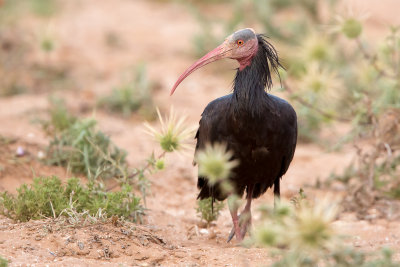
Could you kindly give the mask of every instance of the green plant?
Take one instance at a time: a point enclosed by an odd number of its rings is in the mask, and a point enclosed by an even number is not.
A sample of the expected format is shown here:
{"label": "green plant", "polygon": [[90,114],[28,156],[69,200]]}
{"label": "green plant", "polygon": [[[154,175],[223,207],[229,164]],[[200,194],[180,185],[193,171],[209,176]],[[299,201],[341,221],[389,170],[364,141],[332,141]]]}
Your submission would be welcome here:
{"label": "green plant", "polygon": [[68,167],[73,173],[80,173],[84,174],[91,179],[103,178],[124,177],[128,176],[128,169],[125,160],[126,152],[114,145],[109,138],[103,132],[96,130],[96,121],[93,119],[79,119],[69,114],[63,104],[57,101],[52,104],[49,111],[51,120],[42,122],[43,127],[52,138],[47,149],[47,157],[46,159],[49,164],[64,166]]}
{"label": "green plant", "polygon": [[278,258],[271,266],[299,267],[312,266],[357,266],[368,267],[398,266],[400,262],[395,262],[392,258],[392,251],[384,247],[380,256],[375,253],[367,253],[355,250],[354,248],[343,245],[344,237],[339,235],[336,232],[332,224],[337,214],[338,208],[336,204],[330,200],[325,199],[314,204],[309,202],[305,197],[304,192],[301,191],[299,195],[295,197],[294,205],[289,205],[285,203],[279,203],[275,209],[268,206],[261,207],[262,217],[262,222],[256,228],[250,241],[260,246],[267,247],[272,256]]}
{"label": "green plant", "polygon": [[208,144],[206,146],[204,149],[199,151],[196,155],[196,161],[199,165],[199,175],[207,177],[209,182],[213,185],[219,182],[223,182],[227,180],[232,169],[238,165],[238,160],[232,160],[233,153],[227,150],[226,146],[221,144],[216,143],[212,145]]}
{"label": "green plant", "polygon": [[171,107],[168,118],[163,119],[158,108],[156,109],[161,126],[161,130],[157,130],[148,123],[144,124],[147,129],[147,133],[155,138],[160,145],[162,149],[165,153],[170,152],[183,150],[191,148],[188,144],[188,139],[194,136],[194,133],[198,126],[189,126],[185,125],[185,117],[178,117],[173,108]]}
{"label": "green plant", "polygon": [[100,106],[109,110],[116,113],[122,113],[122,115],[126,117],[130,116],[133,112],[138,111],[144,115],[145,117],[152,118],[154,114],[152,111],[154,109],[153,102],[151,96],[154,86],[147,78],[146,66],[142,64],[136,67],[134,71],[134,76],[132,79],[131,77],[124,83],[116,88],[112,90],[111,95],[101,98],[98,102]]}
{"label": "green plant", "polygon": [[7,267],[8,265],[8,260],[7,260],[4,258],[0,256],[0,267]]}
{"label": "green plant", "polygon": [[217,220],[219,216],[220,212],[224,207],[224,203],[221,201],[215,201],[213,202],[212,198],[208,198],[201,200],[197,200],[197,206],[196,211],[199,217],[203,220],[207,222],[207,225],[210,225],[210,223]]}
{"label": "green plant", "polygon": [[24,221],[28,221],[32,219],[39,219],[47,217],[51,217],[55,218],[61,215],[68,214],[67,210],[72,208],[77,212],[82,212],[87,211],[88,215],[94,216],[100,209],[109,217],[114,215],[119,216],[135,221],[140,220],[144,212],[143,208],[140,204],[140,198],[133,194],[131,186],[125,185],[121,186],[121,191],[115,192],[105,192],[100,183],[90,182],[85,186],[80,183],[79,179],[75,178],[68,179],[67,184],[64,185],[58,177],[42,177],[34,178],[33,185],[28,185],[24,184],[17,189],[17,196],[12,195],[7,192],[2,193],[0,199],[0,213],[15,220]]}
{"label": "green plant", "polygon": [[171,106],[169,116],[165,118],[162,117],[160,110],[156,108],[157,113],[161,127],[159,130],[152,126],[147,121],[144,125],[147,129],[147,133],[155,139],[161,147],[162,151],[157,157],[153,154],[147,159],[147,165],[142,168],[138,168],[134,170],[133,174],[128,177],[129,179],[138,178],[139,187],[145,197],[146,191],[149,185],[148,181],[145,177],[145,173],[159,170],[165,168],[165,163],[164,158],[167,153],[178,152],[184,152],[191,148],[188,144],[190,139],[193,139],[197,126],[193,125],[185,125],[185,117],[178,117]]}

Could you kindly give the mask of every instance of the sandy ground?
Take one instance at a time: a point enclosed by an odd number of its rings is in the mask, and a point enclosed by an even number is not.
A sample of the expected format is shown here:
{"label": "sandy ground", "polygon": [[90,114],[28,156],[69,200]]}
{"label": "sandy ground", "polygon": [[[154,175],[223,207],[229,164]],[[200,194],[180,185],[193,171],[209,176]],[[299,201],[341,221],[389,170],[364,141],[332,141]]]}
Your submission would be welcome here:
{"label": "sandy ground", "polygon": [[[25,18],[27,25],[39,31],[46,30],[57,39],[56,48],[49,58],[39,54],[31,55],[33,60],[43,60],[68,66],[75,88],[56,92],[65,99],[72,110],[78,111],[84,106],[110,91],[120,81],[124,71],[139,61],[146,61],[150,78],[157,81],[161,86],[155,97],[156,104],[166,111],[173,105],[179,113],[187,114],[189,122],[197,124],[202,110],[209,101],[228,92],[236,63],[225,61],[193,74],[190,79],[184,82],[173,97],[168,96],[169,89],[179,75],[192,62],[191,39],[197,23],[184,6],[172,3],[132,0],[84,0],[67,2],[62,12],[43,25],[43,20]],[[12,266],[74,266],[116,265],[139,266],[249,266],[267,265],[273,261],[268,255],[268,250],[260,248],[244,248],[233,243],[227,245],[225,241],[231,227],[229,212],[225,209],[216,223],[206,230],[202,229],[195,211],[196,179],[197,170],[191,164],[193,158],[180,155],[168,155],[166,170],[149,177],[152,183],[151,192],[147,202],[148,212],[143,226],[122,222],[71,228],[51,220],[17,223],[0,216],[0,254],[9,260]],[[21,95],[0,99],[0,135],[16,140],[0,147],[0,190],[13,191],[23,183],[32,181],[33,176],[56,174],[64,179],[70,175],[65,169],[46,166],[37,161],[36,155],[46,144],[48,140],[37,124],[33,124],[32,120],[43,115],[48,105],[48,93]],[[299,188],[314,184],[317,179],[326,177],[334,170],[339,171],[351,161],[354,153],[349,147],[339,152],[329,153],[315,145],[299,144],[289,172],[284,176],[281,190],[284,198],[289,199],[298,192]],[[360,220],[352,213],[343,213],[334,224],[340,232],[349,236],[347,243],[368,252],[388,245],[395,251],[395,258],[400,259],[400,226],[397,221],[390,221],[386,219]],[[144,133],[141,119],[135,116],[127,120],[97,110],[94,115],[99,122],[99,127],[110,136],[115,143],[129,152],[128,161],[133,166],[142,164],[156,144]],[[371,34],[387,24],[389,16],[373,0],[364,6],[372,10]],[[339,187],[326,192],[310,189],[309,198],[319,198],[323,195],[344,196]],[[271,192],[267,192],[264,196],[256,200],[254,206],[254,222],[258,220],[257,206],[273,202]],[[119,37],[120,49],[113,49],[106,45],[105,35],[112,33]],[[14,153],[18,146],[24,147],[30,154],[21,158],[15,158]],[[223,67],[231,70],[218,77],[216,70]],[[82,115],[92,116],[91,112]]]}

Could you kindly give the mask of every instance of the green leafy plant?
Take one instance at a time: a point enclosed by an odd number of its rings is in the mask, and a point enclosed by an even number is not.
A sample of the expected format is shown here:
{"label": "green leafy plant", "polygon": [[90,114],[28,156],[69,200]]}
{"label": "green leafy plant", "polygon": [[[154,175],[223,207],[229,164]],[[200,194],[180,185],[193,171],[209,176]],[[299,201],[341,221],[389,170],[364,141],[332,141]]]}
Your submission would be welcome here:
{"label": "green leafy plant", "polygon": [[130,116],[133,112],[138,111],[147,118],[152,118],[154,115],[153,111],[154,107],[151,95],[155,86],[147,79],[146,65],[142,64],[136,67],[134,71],[134,78],[129,78],[126,82],[112,90],[111,95],[101,98],[98,103],[102,107],[112,112],[119,113],[126,117]]}
{"label": "green leafy plant", "polygon": [[212,198],[206,198],[208,199],[198,200],[197,202],[197,206],[196,211],[199,217],[207,223],[207,225],[210,225],[210,223],[217,220],[220,214],[220,212],[224,207],[224,203],[221,201],[215,201],[213,202]]}
{"label": "green leafy plant", "polygon": [[193,140],[195,131],[198,127],[194,125],[187,125],[185,122],[186,117],[178,117],[172,106],[170,109],[169,116],[163,118],[159,109],[156,109],[160,124],[160,129],[155,128],[147,122],[143,125],[147,128],[146,133],[153,137],[157,141],[163,151],[156,157],[153,153],[147,161],[147,165],[142,168],[135,169],[133,174],[128,177],[132,179],[134,177],[138,179],[140,188],[144,195],[149,185],[148,181],[145,177],[145,173],[159,170],[165,168],[165,163],[164,158],[167,153],[178,152],[184,152],[190,148],[189,144],[189,140]]}
{"label": "green leafy plant", "polygon": [[93,119],[78,119],[77,117],[70,115],[64,105],[58,101],[52,104],[49,111],[51,120],[42,122],[43,127],[52,138],[48,147],[46,160],[50,164],[68,167],[74,173],[81,173],[85,175],[90,179],[120,177],[125,177],[129,174],[125,159],[127,153],[114,145],[109,138],[103,132],[96,130],[96,121]]}
{"label": "green leafy plant", "polygon": [[7,260],[4,258],[0,256],[0,267],[7,267],[8,265],[8,260]]}
{"label": "green leafy plant", "polygon": [[23,185],[17,189],[17,196],[12,195],[7,192],[2,193],[0,199],[0,212],[10,218],[21,221],[28,221],[32,219],[38,219],[50,217],[56,218],[64,213],[66,209],[73,207],[75,211],[80,212],[87,211],[89,215],[95,215],[100,209],[109,217],[114,215],[119,216],[135,221],[140,220],[144,212],[143,208],[140,204],[140,198],[134,195],[130,186],[126,185],[122,186],[121,190],[117,192],[105,192],[99,183],[90,182],[85,186],[80,183],[79,179],[75,178],[70,178],[64,186],[58,177],[41,177],[35,178],[32,185]]}

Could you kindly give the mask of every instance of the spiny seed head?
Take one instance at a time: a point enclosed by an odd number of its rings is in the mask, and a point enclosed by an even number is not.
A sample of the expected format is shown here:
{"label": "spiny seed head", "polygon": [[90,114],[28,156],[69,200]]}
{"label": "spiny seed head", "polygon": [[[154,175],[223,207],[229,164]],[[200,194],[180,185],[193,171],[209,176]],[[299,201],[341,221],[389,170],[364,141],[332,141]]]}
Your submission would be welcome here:
{"label": "spiny seed head", "polygon": [[306,90],[311,90],[316,93],[323,92],[330,90],[337,90],[341,87],[341,83],[336,74],[337,73],[332,72],[327,69],[322,67],[319,63],[311,63],[307,68],[307,73],[302,77],[301,84],[301,88],[304,88]]}
{"label": "spiny seed head", "polygon": [[196,161],[199,165],[199,175],[206,176],[212,185],[220,181],[224,180],[228,178],[232,169],[238,165],[238,160],[231,160],[233,154],[231,151],[227,151],[225,145],[217,143],[213,145],[207,144],[205,148],[197,153],[196,157]]}
{"label": "spiny seed head", "polygon": [[164,159],[160,159],[156,161],[155,166],[158,170],[163,170],[165,167],[165,163]]}
{"label": "spiny seed head", "polygon": [[342,23],[341,28],[342,33],[347,37],[347,38],[352,39],[358,38],[362,31],[362,23],[354,18],[348,18]]}
{"label": "spiny seed head", "polygon": [[361,12],[355,12],[351,8],[346,12],[345,11],[344,15],[337,15],[335,16],[336,24],[332,26],[332,32],[336,32],[344,34],[347,38],[351,39],[355,39],[359,37],[361,35],[363,28],[362,22],[369,16],[367,13]]}
{"label": "spiny seed head", "polygon": [[306,248],[313,250],[318,250],[329,245],[329,243],[333,241],[334,237],[334,231],[331,223],[332,223],[335,218],[338,211],[337,205],[326,199],[319,202],[313,205],[302,205],[296,213],[294,220],[289,223],[291,228],[293,229],[292,238],[293,245],[298,249]]}
{"label": "spiny seed head", "polygon": [[312,257],[318,257],[319,251],[336,245],[337,238],[333,228],[332,223],[336,216],[337,212],[337,205],[330,200],[326,199],[318,202],[317,204],[312,205],[307,202],[302,203],[297,209],[287,203],[279,203],[277,207],[278,212],[271,213],[270,209],[264,207],[264,212],[269,213],[269,216],[263,216],[263,220],[261,224],[255,228],[254,237],[257,244],[265,246],[280,246],[288,248],[293,251]]}
{"label": "spiny seed head", "polygon": [[308,35],[307,35],[303,42],[302,43],[301,50],[301,54],[303,59],[309,61],[323,61],[328,60],[333,57],[333,50],[326,37],[325,37],[320,33],[312,33]]}
{"label": "spiny seed head", "polygon": [[190,126],[184,125],[185,117],[178,118],[172,107],[171,107],[169,116],[164,120],[161,115],[159,110],[157,107],[157,112],[161,126],[161,129],[158,131],[147,123],[144,124],[147,129],[147,133],[155,137],[155,139],[159,142],[161,147],[165,152],[169,152],[178,151],[182,149],[187,149],[191,147],[187,144],[188,140],[193,138],[197,126]]}
{"label": "spiny seed head", "polygon": [[173,152],[174,150],[178,150],[179,146],[179,141],[177,136],[173,134],[172,129],[168,131],[164,134],[165,135],[160,136],[159,142],[163,150],[167,152]]}

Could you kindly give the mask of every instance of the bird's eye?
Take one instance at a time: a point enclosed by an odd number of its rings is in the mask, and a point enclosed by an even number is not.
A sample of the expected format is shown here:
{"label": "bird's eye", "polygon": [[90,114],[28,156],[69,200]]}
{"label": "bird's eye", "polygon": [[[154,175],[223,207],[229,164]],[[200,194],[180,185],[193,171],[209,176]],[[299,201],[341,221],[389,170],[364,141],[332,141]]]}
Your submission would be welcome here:
{"label": "bird's eye", "polygon": [[242,40],[238,40],[237,42],[237,46],[238,45],[240,46],[244,44],[244,41]]}

